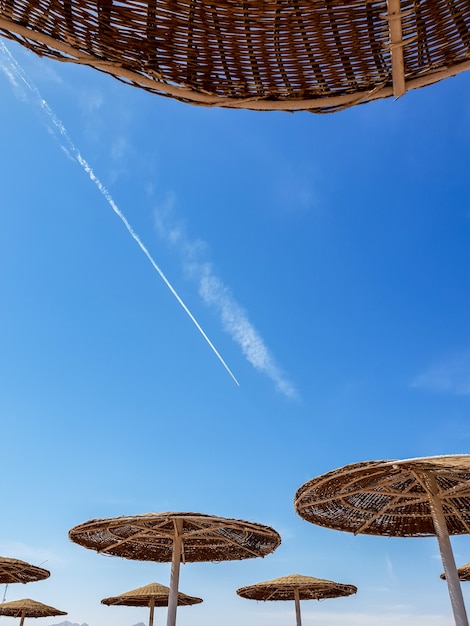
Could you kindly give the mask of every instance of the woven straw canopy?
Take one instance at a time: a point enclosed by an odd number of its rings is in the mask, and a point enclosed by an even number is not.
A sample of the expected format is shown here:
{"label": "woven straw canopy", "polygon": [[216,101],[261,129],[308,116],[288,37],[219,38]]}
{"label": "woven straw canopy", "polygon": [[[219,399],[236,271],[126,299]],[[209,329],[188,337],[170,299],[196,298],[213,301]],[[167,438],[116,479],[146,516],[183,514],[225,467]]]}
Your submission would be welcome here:
{"label": "woven straw canopy", "polygon": [[[176,535],[182,539],[181,562],[241,560],[252,557],[265,556],[277,548],[281,541],[278,533],[271,528],[260,524],[195,513],[153,513],[124,517],[92,520],[77,526],[68,532],[71,540],[87,548],[93,549],[102,554],[108,554],[134,560],[165,562],[172,561],[174,541]],[[176,533],[176,523],[182,525]]]}
{"label": "woven straw canopy", "polygon": [[0,34],[17,41],[40,55],[90,66],[143,89],[193,104],[265,110],[305,110],[328,112],[379,98],[403,95],[407,90],[430,84],[468,69],[470,65],[470,3],[465,0],[263,0],[47,0],[1,0],[0,5]]}
{"label": "woven straw canopy", "polygon": [[401,461],[376,461],[353,464],[330,472],[309,481],[297,490],[294,502],[297,513],[307,521],[333,529],[363,534],[395,536],[432,536],[436,534],[432,516],[428,489],[422,477],[430,474],[435,476],[438,494],[443,506],[448,533],[452,535],[470,533],[470,455],[431,457]]}
{"label": "woven straw canopy", "polygon": [[0,557],[0,584],[23,583],[27,583],[42,580],[47,578],[51,575],[49,571],[20,560],[6,557]]}
{"label": "woven straw canopy", "polygon": [[[468,563],[458,568],[457,571],[460,581],[470,581],[470,563]],[[444,573],[440,575],[440,578],[444,580],[446,579],[445,573]]]}
{"label": "woven straw canopy", "polygon": [[353,585],[337,583],[332,581],[295,574],[243,587],[237,590],[237,594],[244,598],[265,601],[283,601],[294,600],[298,592],[299,600],[319,600],[351,595],[357,593],[357,588]]}
{"label": "woven straw canopy", "polygon": [[298,514],[309,522],[337,530],[366,534],[404,537],[437,535],[455,619],[456,626],[468,626],[466,612],[450,542],[449,535],[470,534],[470,455],[452,455],[393,461],[376,461],[357,463],[332,471],[309,481],[297,490],[294,501],[295,508]]}
{"label": "woven straw canopy", "polygon": [[[121,605],[137,607],[149,606],[152,604],[156,607],[163,607],[168,605],[169,595],[170,588],[154,582],[139,588],[124,593],[117,596],[103,599],[101,603],[110,606]],[[203,599],[190,596],[180,592],[178,594],[178,606],[187,606],[202,603]]]}
{"label": "woven straw canopy", "polygon": [[68,614],[55,608],[30,599],[22,599],[0,604],[0,615],[15,617],[21,617],[21,623],[23,623],[25,617],[30,617],[37,618],[62,615],[66,615]]}

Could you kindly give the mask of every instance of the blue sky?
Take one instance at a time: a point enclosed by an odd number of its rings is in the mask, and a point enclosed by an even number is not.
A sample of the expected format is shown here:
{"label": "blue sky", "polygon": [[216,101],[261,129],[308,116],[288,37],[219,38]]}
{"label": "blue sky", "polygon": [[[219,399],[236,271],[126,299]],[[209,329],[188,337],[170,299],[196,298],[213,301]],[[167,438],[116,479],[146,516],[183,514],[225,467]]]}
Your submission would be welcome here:
{"label": "blue sky", "polygon": [[[159,511],[193,511],[271,524],[282,535],[282,545],[269,557],[236,563],[188,564],[181,570],[181,591],[204,598],[203,604],[177,612],[180,626],[212,623],[273,625],[296,622],[291,603],[255,603],[236,597],[236,588],[293,572],[357,585],[356,597],[302,604],[303,623],[320,625],[451,626],[452,615],[435,540],[354,537],[313,526],[296,517],[292,504],[296,488],[314,476],[351,462],[467,452],[470,434],[468,419],[470,387],[469,267],[470,257],[470,110],[468,73],[405,95],[400,101],[385,100],[329,115],[266,113],[199,108],[147,94],[90,69],[42,59],[5,40],[0,44],[2,227],[0,231],[0,361],[3,473],[0,554],[24,559],[51,569],[50,580],[6,589],[8,601],[27,596],[66,611],[71,622],[128,626],[147,619],[146,609],[100,606],[100,599],[155,581],[168,585],[170,566],[105,558],[70,543],[67,530],[87,519]],[[469,538],[452,540],[458,565],[470,561]]]}

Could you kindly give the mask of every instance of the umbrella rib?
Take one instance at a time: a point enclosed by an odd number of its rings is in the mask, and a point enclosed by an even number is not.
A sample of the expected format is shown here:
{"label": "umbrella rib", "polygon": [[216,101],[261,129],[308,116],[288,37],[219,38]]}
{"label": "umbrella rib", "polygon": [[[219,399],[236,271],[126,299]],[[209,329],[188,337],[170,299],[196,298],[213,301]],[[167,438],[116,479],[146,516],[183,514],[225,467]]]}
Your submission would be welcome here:
{"label": "umbrella rib", "polygon": [[391,508],[395,505],[398,500],[403,497],[403,495],[408,493],[408,491],[412,489],[415,484],[411,483],[406,490],[401,493],[402,494],[397,495],[379,511],[375,514],[368,520],[357,529],[354,532],[355,535],[360,533],[364,531],[364,529],[368,528],[377,518],[383,515]]}
{"label": "umbrella rib", "polygon": [[97,549],[98,553],[104,553],[116,547],[120,546],[125,543],[132,541],[139,537],[150,533],[154,529],[141,529],[129,537],[123,538],[101,549]]}

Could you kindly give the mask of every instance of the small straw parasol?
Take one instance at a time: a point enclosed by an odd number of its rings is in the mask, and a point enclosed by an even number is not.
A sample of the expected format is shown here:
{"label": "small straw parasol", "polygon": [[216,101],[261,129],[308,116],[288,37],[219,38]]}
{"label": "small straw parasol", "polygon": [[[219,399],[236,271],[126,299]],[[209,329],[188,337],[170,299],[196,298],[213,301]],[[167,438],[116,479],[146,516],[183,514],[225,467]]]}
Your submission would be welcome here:
{"label": "small straw parasol", "polygon": [[21,599],[0,604],[0,616],[21,617],[20,626],[22,626],[26,617],[32,617],[37,618],[62,615],[66,615],[68,614],[55,608],[30,599]]}
{"label": "small straw parasol", "polygon": [[[150,609],[149,626],[153,626],[154,616],[154,608],[159,607],[168,606],[169,598],[169,588],[163,585],[154,582],[144,586],[124,593],[118,596],[103,599],[100,603],[110,606],[121,605],[139,607],[148,606]],[[200,603],[204,601],[200,598],[189,596],[179,592],[178,595],[178,606],[187,606]]]}
{"label": "small straw parasol", "polygon": [[216,562],[266,556],[280,545],[281,539],[278,533],[270,527],[251,522],[196,513],[152,513],[114,518],[90,520],[69,530],[69,538],[84,547],[95,550],[101,554],[118,556],[129,559],[145,561],[171,562],[170,590],[168,607],[167,626],[175,626],[180,565],[181,562]]}
{"label": "small straw parasol", "polygon": [[379,98],[400,97],[408,90],[426,86],[469,69],[470,3],[466,0],[291,0],[231,2],[224,0],[118,0],[1,0],[0,5],[0,34],[17,42],[41,56],[86,65],[111,75],[125,83],[191,104],[260,110],[331,112]]}
{"label": "small straw parasol", "polygon": [[[460,581],[470,581],[470,563],[467,563],[457,569],[458,576]],[[444,572],[440,576],[441,579],[445,580],[446,576]]]}
{"label": "small straw parasol", "polygon": [[319,600],[351,595],[357,593],[357,588],[353,585],[337,583],[332,581],[294,574],[288,576],[282,577],[248,586],[237,589],[237,594],[244,598],[265,601],[282,601],[295,600],[296,620],[297,626],[301,626],[300,600]]}
{"label": "small straw parasol", "polygon": [[51,575],[49,571],[20,560],[7,557],[0,557],[0,584],[25,583],[34,582],[48,578]]}
{"label": "small straw parasol", "polygon": [[456,626],[469,626],[449,536],[470,533],[470,455],[450,455],[400,460],[387,460],[356,463],[324,474],[307,482],[297,490],[293,501],[298,514],[309,522],[333,529],[362,534],[407,537],[437,536],[455,620]]}

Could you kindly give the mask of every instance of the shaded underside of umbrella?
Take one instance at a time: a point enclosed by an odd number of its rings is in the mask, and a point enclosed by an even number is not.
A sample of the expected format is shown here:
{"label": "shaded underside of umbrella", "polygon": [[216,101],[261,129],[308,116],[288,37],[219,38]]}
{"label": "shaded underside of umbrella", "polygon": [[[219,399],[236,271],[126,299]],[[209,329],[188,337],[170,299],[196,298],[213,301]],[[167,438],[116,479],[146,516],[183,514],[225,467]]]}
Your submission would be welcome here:
{"label": "shaded underside of umbrella", "polygon": [[67,615],[67,613],[50,606],[44,604],[30,599],[21,599],[0,604],[0,615],[21,618],[20,624],[22,625],[26,617],[38,618],[45,617],[63,615]]}
{"label": "shaded underside of umbrella", "polygon": [[284,601],[295,600],[296,596],[301,600],[319,600],[351,595],[356,593],[358,588],[353,585],[338,583],[333,581],[295,574],[243,587],[237,590],[237,594],[244,598],[265,601]]}
{"label": "shaded underside of umbrella", "polygon": [[69,531],[69,538],[84,547],[95,550],[101,554],[108,554],[134,560],[165,562],[172,562],[175,537],[180,538],[182,543],[181,562],[241,560],[247,558],[267,555],[279,546],[281,540],[279,534],[270,527],[240,520],[223,518],[196,513],[168,513],[152,513],[132,516],[92,520],[77,526]]}
{"label": "shaded underside of umbrella", "polygon": [[301,626],[301,621],[300,600],[321,600],[325,599],[351,595],[357,592],[357,588],[353,585],[343,584],[327,580],[295,574],[243,587],[237,590],[237,594],[244,598],[265,601],[282,601],[293,600],[295,604],[297,626]]}
{"label": "shaded underside of umbrella", "polygon": [[7,557],[0,557],[0,584],[21,583],[27,583],[42,580],[47,578],[51,575],[49,571],[20,560]]}
{"label": "shaded underside of umbrella", "polygon": [[470,454],[443,457],[431,457],[401,461],[376,461],[356,463],[324,474],[307,482],[297,490],[294,501],[295,508],[298,514],[308,521],[329,528],[362,534],[408,537],[425,536],[435,536],[436,532],[432,514],[432,500],[426,477],[431,476],[435,479],[436,495],[442,503],[448,534],[470,534]]}
{"label": "shaded underside of umbrella", "polygon": [[[127,606],[140,607],[149,606],[153,603],[154,607],[163,607],[168,605],[169,594],[170,588],[157,583],[151,583],[142,587],[121,594],[117,596],[103,599],[101,602],[109,606],[123,605]],[[179,591],[178,596],[178,606],[187,606],[202,603],[203,600],[201,598],[189,596]]]}
{"label": "shaded underside of umbrella", "polygon": [[[460,581],[470,581],[470,563],[468,563],[458,568],[457,571]],[[441,579],[445,580],[446,578],[445,572],[440,575]]]}
{"label": "shaded underside of umbrella", "polygon": [[330,0],[304,0],[271,2],[251,0],[242,4],[225,0],[199,0],[175,2],[171,0],[105,0],[97,4],[95,0],[3,0],[0,6],[0,34],[19,43],[42,56],[87,65],[112,75],[122,81],[160,95],[168,96],[192,104],[263,110],[302,110],[329,112],[380,98],[403,95],[407,90],[424,86],[469,69],[470,7],[468,0],[435,0],[426,2],[411,0]]}
{"label": "shaded underside of umbrella", "polygon": [[387,460],[356,463],[327,473],[307,482],[297,490],[294,501],[296,512],[306,520],[324,527],[361,534],[407,537],[437,536],[455,618],[457,626],[467,626],[468,622],[452,550],[448,535],[470,534],[470,455],[449,455],[396,461]]}

